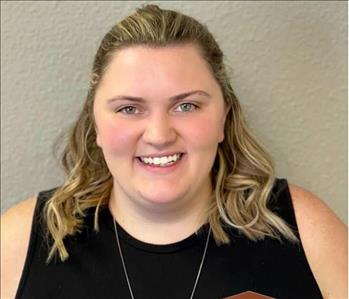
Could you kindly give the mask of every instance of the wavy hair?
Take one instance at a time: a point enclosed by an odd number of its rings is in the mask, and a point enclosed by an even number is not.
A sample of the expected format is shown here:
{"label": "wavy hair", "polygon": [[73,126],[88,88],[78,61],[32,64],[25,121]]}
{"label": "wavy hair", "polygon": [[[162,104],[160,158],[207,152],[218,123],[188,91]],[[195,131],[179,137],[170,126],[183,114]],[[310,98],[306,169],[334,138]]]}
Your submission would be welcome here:
{"label": "wavy hair", "polygon": [[146,5],[111,28],[102,40],[94,59],[86,101],[77,120],[69,133],[68,141],[63,151],[62,162],[67,178],[64,184],[58,188],[44,206],[44,213],[47,240],[51,239],[50,249],[46,262],[48,263],[58,253],[61,261],[65,261],[69,256],[64,243],[64,238],[82,231],[87,209],[94,208],[94,230],[99,232],[98,217],[100,208],[107,205],[113,184],[112,178],[100,148],[96,145],[96,135],[93,111],[94,96],[113,54],[123,48],[135,45],[144,45],[152,47],[165,47],[169,45],[191,43],[197,45],[203,58],[207,62],[214,77],[220,86],[226,103],[230,105],[224,128],[225,138],[219,145],[211,173],[213,191],[210,204],[206,216],[211,227],[215,241],[219,245],[231,242],[223,227],[228,226],[236,228],[250,239],[255,241],[263,239],[267,236],[281,240],[282,236],[293,243],[298,241],[296,235],[284,220],[270,210],[267,206],[272,197],[272,190],[275,179],[273,164],[271,158],[251,133],[246,124],[238,101],[231,86],[230,81],[223,59],[223,53],[212,35],[205,26],[193,18],[175,11],[162,9],[155,5]]}

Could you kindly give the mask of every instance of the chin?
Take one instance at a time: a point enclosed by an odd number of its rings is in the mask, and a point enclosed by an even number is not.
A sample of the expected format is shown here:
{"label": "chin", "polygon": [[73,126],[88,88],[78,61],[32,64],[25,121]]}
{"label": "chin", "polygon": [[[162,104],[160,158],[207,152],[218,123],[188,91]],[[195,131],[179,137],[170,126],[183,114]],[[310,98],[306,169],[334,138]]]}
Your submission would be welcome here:
{"label": "chin", "polygon": [[170,193],[167,189],[167,192],[162,192],[164,193],[158,192],[155,193],[157,194],[145,193],[141,193],[141,197],[146,201],[155,204],[163,204],[176,202],[180,200],[183,196],[179,194],[168,194]]}

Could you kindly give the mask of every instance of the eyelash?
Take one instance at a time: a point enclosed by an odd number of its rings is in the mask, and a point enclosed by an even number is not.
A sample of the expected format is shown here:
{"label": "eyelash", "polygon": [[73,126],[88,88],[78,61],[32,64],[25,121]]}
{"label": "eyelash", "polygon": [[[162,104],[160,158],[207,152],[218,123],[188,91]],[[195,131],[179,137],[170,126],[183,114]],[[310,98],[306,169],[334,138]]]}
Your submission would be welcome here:
{"label": "eyelash", "polygon": [[[124,113],[125,109],[128,108],[133,108],[137,109],[136,108],[135,106],[128,105],[130,106],[126,106],[119,109],[115,111],[116,113],[120,112],[127,115],[135,115],[131,113]],[[192,106],[193,107],[195,108],[193,110],[185,111],[180,111],[183,112],[192,112],[200,108],[199,107],[199,106],[195,104],[191,103],[185,103],[187,102],[183,103],[182,103],[178,105],[178,107],[185,104],[188,105],[188,104]]]}

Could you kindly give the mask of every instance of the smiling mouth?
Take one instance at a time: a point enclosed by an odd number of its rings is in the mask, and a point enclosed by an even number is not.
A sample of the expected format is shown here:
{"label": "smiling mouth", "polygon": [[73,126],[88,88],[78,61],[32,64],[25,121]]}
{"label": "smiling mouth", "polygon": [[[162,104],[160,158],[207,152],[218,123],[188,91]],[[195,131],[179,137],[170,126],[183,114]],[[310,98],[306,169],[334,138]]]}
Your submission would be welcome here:
{"label": "smiling mouth", "polygon": [[170,157],[173,157],[169,159],[165,159],[164,157],[160,158],[148,159],[150,158],[142,159],[140,158],[142,157],[136,157],[143,165],[155,167],[163,167],[170,166],[175,164],[181,160],[184,154],[185,153],[180,153],[174,158],[173,159],[174,155]]}

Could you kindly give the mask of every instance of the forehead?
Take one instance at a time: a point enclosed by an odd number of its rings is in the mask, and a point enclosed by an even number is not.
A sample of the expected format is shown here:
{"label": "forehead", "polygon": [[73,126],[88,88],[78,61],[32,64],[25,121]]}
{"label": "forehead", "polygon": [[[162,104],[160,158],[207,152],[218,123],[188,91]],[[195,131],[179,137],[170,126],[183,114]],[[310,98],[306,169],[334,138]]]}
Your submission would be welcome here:
{"label": "forehead", "polygon": [[174,45],[163,47],[133,46],[117,51],[112,57],[100,84],[101,89],[111,88],[126,89],[121,91],[139,90],[153,88],[164,88],[169,90],[176,88],[189,89],[203,87],[211,88],[217,84],[206,61],[202,57],[198,48],[192,44],[187,44],[183,45]]}

